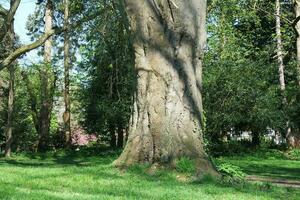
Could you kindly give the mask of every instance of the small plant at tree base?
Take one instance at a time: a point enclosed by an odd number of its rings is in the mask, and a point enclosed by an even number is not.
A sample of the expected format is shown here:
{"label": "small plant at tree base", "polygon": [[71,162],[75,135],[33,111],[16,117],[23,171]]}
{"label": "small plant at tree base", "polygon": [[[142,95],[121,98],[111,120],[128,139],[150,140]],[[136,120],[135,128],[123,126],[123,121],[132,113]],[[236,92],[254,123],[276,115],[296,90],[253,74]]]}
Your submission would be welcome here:
{"label": "small plant at tree base", "polygon": [[237,166],[227,163],[225,163],[218,166],[219,173],[220,172],[223,176],[223,180],[225,183],[229,183],[232,184],[244,182],[245,178],[245,173],[243,173],[241,169]]}
{"label": "small plant at tree base", "polygon": [[292,149],[287,152],[287,157],[292,160],[300,160],[300,149]]}
{"label": "small plant at tree base", "polygon": [[181,173],[185,173],[194,174],[195,172],[195,162],[192,160],[188,158],[182,157],[184,158],[180,158],[176,163],[176,170]]}

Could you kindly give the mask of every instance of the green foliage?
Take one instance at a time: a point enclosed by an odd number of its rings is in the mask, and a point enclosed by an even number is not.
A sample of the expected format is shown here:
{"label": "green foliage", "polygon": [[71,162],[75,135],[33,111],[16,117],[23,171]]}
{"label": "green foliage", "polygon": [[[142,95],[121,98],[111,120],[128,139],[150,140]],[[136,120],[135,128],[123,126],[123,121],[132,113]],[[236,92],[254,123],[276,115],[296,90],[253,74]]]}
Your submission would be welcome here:
{"label": "green foliage", "polygon": [[207,146],[209,154],[214,157],[225,156],[230,156],[237,155],[245,153],[249,153],[253,151],[254,151],[254,149],[251,142],[246,140],[240,141],[232,141],[224,142],[220,141],[216,140],[218,141],[209,142],[208,146]]}
{"label": "green foliage", "polygon": [[195,172],[195,161],[185,157],[183,157],[179,159],[176,163],[176,171],[183,173],[194,174]]}
{"label": "green foliage", "polygon": [[237,166],[228,163],[224,163],[218,166],[218,170],[223,176],[223,181],[227,183],[231,183],[231,184],[244,182],[245,177],[245,173]]}
{"label": "green foliage", "polygon": [[289,159],[294,160],[300,160],[300,149],[292,149],[288,151],[287,154],[286,154]]}
{"label": "green foliage", "polygon": [[[207,125],[205,130],[207,139],[211,143],[210,146],[214,148],[221,143],[222,138],[229,132],[250,131],[260,132],[261,136],[265,134],[267,127],[280,132],[285,133],[287,119],[289,120],[293,127],[297,127],[299,104],[297,99],[299,89],[296,85],[295,57],[294,40],[295,42],[294,30],[285,20],[293,21],[293,9],[292,4],[283,4],[282,28],[284,45],[284,49],[286,53],[284,60],[287,89],[286,94],[288,102],[288,106],[283,106],[282,101],[282,95],[279,89],[277,59],[273,57],[276,53],[275,30],[275,18],[273,14],[275,8],[274,1],[250,1],[228,0],[225,1],[211,1],[210,5],[211,9],[208,15],[208,45],[204,63],[204,80],[203,84],[204,92],[204,108],[206,112]],[[241,152],[246,148],[241,147]]]}
{"label": "green foliage", "polygon": [[[135,79],[134,64],[134,53],[130,43],[130,35],[127,29],[126,18],[121,7],[118,2],[114,2],[108,1],[104,4],[100,1],[96,3],[104,13],[103,16],[89,22],[88,29],[84,36],[85,43],[81,46],[81,52],[83,59],[79,66],[79,70],[86,75],[82,77],[80,94],[81,104],[84,109],[83,116],[83,124],[90,133],[97,133],[101,135],[103,140],[109,140],[114,139],[110,136],[115,133],[116,129],[126,129],[128,124],[131,112],[132,99],[134,90]],[[89,8],[94,13],[94,5]],[[114,9],[109,8],[114,7]]]}

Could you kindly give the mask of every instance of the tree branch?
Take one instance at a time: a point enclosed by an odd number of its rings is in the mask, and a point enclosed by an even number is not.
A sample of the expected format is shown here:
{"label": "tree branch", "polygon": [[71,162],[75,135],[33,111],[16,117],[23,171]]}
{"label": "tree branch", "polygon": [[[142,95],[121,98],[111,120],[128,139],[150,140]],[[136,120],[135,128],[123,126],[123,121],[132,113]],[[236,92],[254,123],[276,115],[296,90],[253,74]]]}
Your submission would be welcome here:
{"label": "tree branch", "polygon": [[11,4],[11,6],[9,10],[6,14],[5,20],[1,28],[0,37],[0,41],[4,41],[3,40],[8,31],[11,27],[14,19],[15,14],[20,4],[21,0],[14,0]]}
{"label": "tree branch", "polygon": [[[22,55],[26,53],[39,47],[45,43],[52,35],[59,34],[65,31],[65,28],[61,27],[62,28],[55,28],[46,33],[45,33],[36,41],[28,45],[23,46],[17,49],[13,52],[10,55],[0,62],[0,71],[7,67],[14,61]],[[75,23],[69,27],[69,28],[73,29],[78,27],[79,26],[83,23],[93,19],[97,16],[99,16],[99,13],[95,13],[95,14],[85,17]]]}
{"label": "tree branch", "polygon": [[50,32],[46,33],[43,35],[36,41],[28,45],[23,46],[19,48],[12,53],[0,63],[0,71],[7,67],[8,66],[15,60],[22,55],[30,51],[39,47],[47,41],[47,39],[56,33],[59,33],[63,31],[60,29],[52,29]]}
{"label": "tree branch", "polygon": [[294,21],[292,24],[292,26],[295,32],[297,37],[299,37],[300,34],[297,28],[296,27],[298,23],[300,20],[300,16],[298,16]]}
{"label": "tree branch", "polygon": [[8,16],[8,11],[0,5],[0,15],[4,17],[2,18],[6,18],[7,14]]}

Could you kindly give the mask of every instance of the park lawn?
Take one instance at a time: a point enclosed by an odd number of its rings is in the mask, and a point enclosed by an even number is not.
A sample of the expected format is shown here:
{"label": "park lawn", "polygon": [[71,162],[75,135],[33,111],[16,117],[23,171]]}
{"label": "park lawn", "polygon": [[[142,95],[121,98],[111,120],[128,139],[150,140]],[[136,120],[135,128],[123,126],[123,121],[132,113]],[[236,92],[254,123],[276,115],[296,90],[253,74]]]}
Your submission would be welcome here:
{"label": "park lawn", "polygon": [[177,178],[184,175],[173,171],[163,170],[150,175],[149,170],[144,167],[133,167],[126,171],[120,171],[111,165],[112,161],[117,157],[117,154],[111,155],[111,153],[100,153],[96,155],[80,154],[52,153],[54,154],[34,155],[19,155],[15,156],[11,159],[0,158],[0,199],[22,200],[33,199],[40,200],[47,199],[68,199],[72,200],[81,199],[95,200],[104,199],[169,199],[192,200],[199,199],[208,200],[212,199],[221,200],[246,200],[251,199],[255,200],[266,199],[300,199],[300,190],[294,189],[273,187],[269,188],[262,185],[247,184],[243,185],[229,186],[212,181],[183,181]]}
{"label": "park lawn", "polygon": [[283,155],[283,152],[281,156],[279,151],[274,151],[273,153],[268,152],[264,152],[251,155],[246,155],[226,157],[218,158],[216,161],[217,164],[224,163],[229,163],[240,167],[242,171],[248,175],[252,175],[271,178],[274,179],[280,179],[293,180],[300,181],[300,160],[290,160]]}

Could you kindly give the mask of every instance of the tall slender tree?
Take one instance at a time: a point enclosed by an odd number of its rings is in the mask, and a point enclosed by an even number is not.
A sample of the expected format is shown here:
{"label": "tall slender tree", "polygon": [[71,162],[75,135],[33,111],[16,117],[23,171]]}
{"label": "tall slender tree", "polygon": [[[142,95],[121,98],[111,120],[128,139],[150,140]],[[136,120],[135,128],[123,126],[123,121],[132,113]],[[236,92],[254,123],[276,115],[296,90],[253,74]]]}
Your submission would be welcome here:
{"label": "tall slender tree", "polygon": [[294,4],[295,18],[295,22],[296,22],[295,26],[297,38],[296,43],[296,47],[297,53],[296,51],[297,67],[297,72],[298,84],[300,88],[300,21],[300,0],[294,0]]}
{"label": "tall slender tree", "polygon": [[[14,102],[14,92],[15,72],[15,68],[14,64],[11,64],[9,68],[9,87],[8,102],[7,119],[6,136],[5,157],[10,157],[11,155],[11,148],[13,137],[13,122]],[[4,29],[6,28],[7,32],[5,36],[8,38],[8,44],[9,50],[13,50],[14,45],[15,41],[14,24],[14,18],[12,15],[11,19],[8,19],[9,21]],[[11,0],[10,3],[10,7],[18,7],[19,3],[18,1]]]}
{"label": "tall slender tree", "polygon": [[[281,9],[280,0],[276,0],[276,11],[275,15],[276,21],[276,31],[277,49],[277,53],[279,77],[280,89],[283,95],[284,95],[286,88],[284,70],[285,68],[283,60],[283,55],[284,57],[283,50],[282,38],[281,27]],[[286,101],[286,100],[287,99],[283,100]]]}
{"label": "tall slender tree", "polygon": [[70,144],[71,134],[71,114],[70,109],[71,111],[70,92],[70,48],[69,27],[69,0],[64,0],[64,30],[65,28],[64,35],[64,95],[65,111],[63,115],[65,140],[66,144],[68,145]]}
{"label": "tall slender tree", "polygon": [[[50,121],[52,109],[53,100],[53,96],[50,93],[51,83],[50,78],[52,71],[51,63],[52,59],[52,39],[51,37],[45,42],[44,49],[44,66],[39,70],[41,83],[41,102],[39,126],[38,150],[43,151],[47,145],[47,139],[49,134],[50,128]],[[53,4],[52,0],[48,0],[46,4],[45,15],[45,32],[49,32],[52,28],[53,14]]]}

